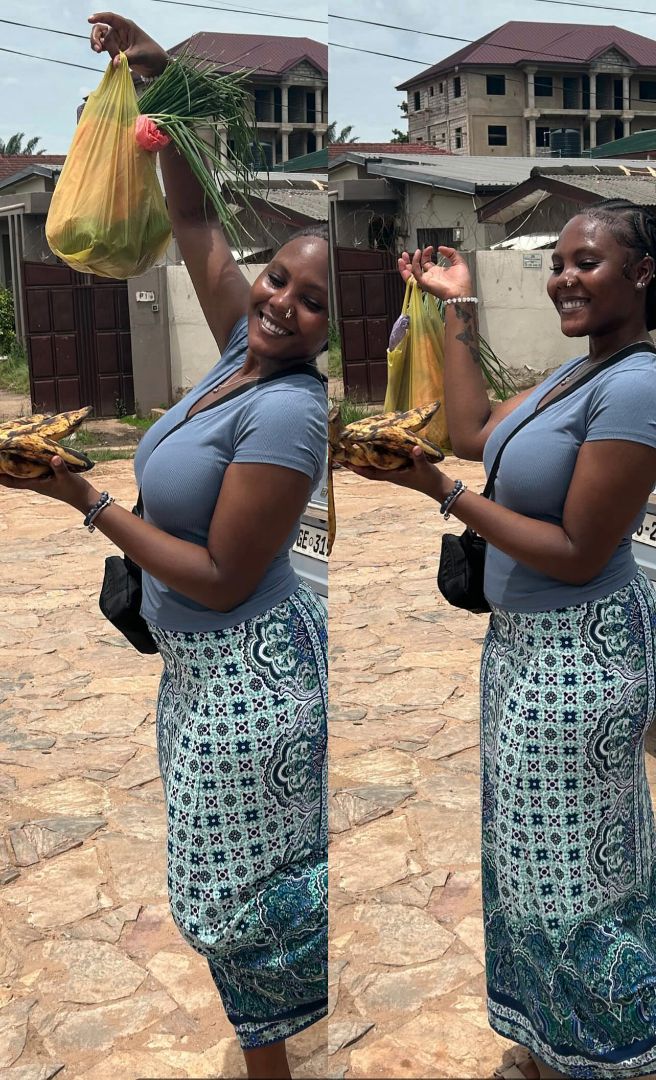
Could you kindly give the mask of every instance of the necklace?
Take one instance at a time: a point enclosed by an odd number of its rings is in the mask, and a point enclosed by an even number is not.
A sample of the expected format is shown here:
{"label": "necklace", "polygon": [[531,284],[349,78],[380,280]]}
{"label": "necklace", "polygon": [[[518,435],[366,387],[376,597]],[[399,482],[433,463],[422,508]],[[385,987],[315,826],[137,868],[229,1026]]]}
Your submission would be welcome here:
{"label": "necklace", "polygon": [[[560,386],[566,386],[574,377],[578,377],[590,370],[594,369],[597,365],[604,361],[591,361],[589,357],[579,365],[578,365],[566,376],[557,384]],[[640,344],[650,344],[652,343],[641,339],[623,348],[631,348]]]}
{"label": "necklace", "polygon": [[243,377],[240,379],[235,379],[235,376],[231,376],[230,378],[212,389],[212,393],[217,394],[228,386],[235,386],[240,385],[243,383],[254,382],[259,380],[260,376],[255,376]]}

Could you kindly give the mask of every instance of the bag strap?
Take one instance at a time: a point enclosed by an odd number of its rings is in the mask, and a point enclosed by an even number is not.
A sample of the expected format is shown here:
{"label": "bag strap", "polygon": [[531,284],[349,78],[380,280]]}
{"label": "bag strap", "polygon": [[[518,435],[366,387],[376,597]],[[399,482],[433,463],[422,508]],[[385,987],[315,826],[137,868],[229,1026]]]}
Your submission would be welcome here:
{"label": "bag strap", "polygon": [[484,497],[489,498],[493,496],[495,482],[503,452],[511,439],[529,423],[552,405],[569,396],[572,392],[588,382],[600,372],[633,354],[646,351],[656,354],[656,347],[648,342],[641,342],[639,348],[635,345],[630,345],[614,354],[595,368],[589,371],[581,378],[570,385],[544,405],[537,408],[520,422],[516,428],[507,436],[497,453],[483,492]]}
{"label": "bag strap", "polygon": [[[286,376],[300,374],[308,375],[317,380],[327,387],[329,381],[313,364],[306,363],[290,368],[276,372],[257,380],[250,384],[238,387],[215,402],[198,411],[194,416],[207,412],[225,403],[238,397],[251,388],[264,385]],[[183,419],[166,433],[153,447],[151,454],[171,435],[177,431],[194,417],[186,415]],[[136,504],[132,512],[143,518],[143,503],[142,492],[140,487]]]}

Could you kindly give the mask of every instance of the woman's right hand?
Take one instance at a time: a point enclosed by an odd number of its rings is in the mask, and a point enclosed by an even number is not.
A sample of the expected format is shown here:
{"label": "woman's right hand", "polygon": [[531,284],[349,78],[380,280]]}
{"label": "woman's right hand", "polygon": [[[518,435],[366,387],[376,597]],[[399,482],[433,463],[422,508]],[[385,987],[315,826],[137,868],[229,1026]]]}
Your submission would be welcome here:
{"label": "woman's right hand", "polygon": [[443,300],[472,295],[472,283],[468,265],[455,249],[442,246],[438,247],[437,252],[447,259],[450,265],[446,266],[437,265],[432,262],[433,246],[428,246],[422,250],[417,249],[412,257],[405,251],[398,261],[398,269],[406,283],[412,276],[421,289]]}
{"label": "woman's right hand", "polygon": [[106,51],[112,57],[114,64],[118,64],[119,53],[124,53],[132,70],[137,74],[147,77],[153,77],[162,74],[168,63],[169,57],[165,50],[149,36],[133,21],[111,12],[101,12],[90,16],[88,20],[93,26],[90,36],[91,49],[99,53]]}

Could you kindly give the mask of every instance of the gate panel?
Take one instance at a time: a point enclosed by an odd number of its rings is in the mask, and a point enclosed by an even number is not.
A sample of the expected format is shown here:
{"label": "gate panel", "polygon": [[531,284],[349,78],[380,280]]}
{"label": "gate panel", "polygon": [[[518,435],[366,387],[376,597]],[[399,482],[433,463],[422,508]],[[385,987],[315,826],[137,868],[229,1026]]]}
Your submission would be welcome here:
{"label": "gate panel", "polygon": [[91,404],[96,417],[115,416],[119,405],[122,412],[133,412],[134,398],[127,284],[76,273],[65,266],[25,262],[23,268],[27,336],[32,403],[40,411],[64,411]]}

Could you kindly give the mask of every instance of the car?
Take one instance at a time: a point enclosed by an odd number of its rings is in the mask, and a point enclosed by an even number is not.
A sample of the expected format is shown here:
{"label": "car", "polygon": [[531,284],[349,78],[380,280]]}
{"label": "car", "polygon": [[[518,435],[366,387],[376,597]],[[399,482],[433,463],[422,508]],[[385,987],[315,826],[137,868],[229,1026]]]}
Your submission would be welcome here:
{"label": "car", "polygon": [[291,552],[292,565],[298,574],[317,594],[326,608],[328,596],[328,563],[327,548],[328,536],[327,461],[323,475],[312,496],[301,519],[298,536]]}
{"label": "car", "polygon": [[633,535],[632,548],[634,556],[638,564],[655,584],[656,582],[656,490],[655,488],[648,502],[647,509],[643,522]]}

